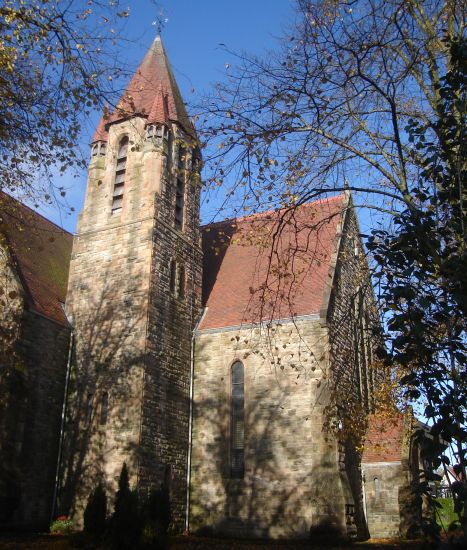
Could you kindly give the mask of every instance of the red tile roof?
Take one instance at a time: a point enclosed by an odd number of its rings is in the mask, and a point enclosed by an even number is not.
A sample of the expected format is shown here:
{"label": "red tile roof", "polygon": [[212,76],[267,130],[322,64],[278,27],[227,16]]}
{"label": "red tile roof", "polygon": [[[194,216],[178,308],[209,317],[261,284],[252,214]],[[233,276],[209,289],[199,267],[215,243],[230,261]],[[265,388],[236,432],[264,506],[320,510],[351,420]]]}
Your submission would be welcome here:
{"label": "red tile roof", "polygon": [[148,124],[161,123],[167,125],[169,121],[168,102],[168,97],[163,88],[161,83],[158,93],[156,95],[147,120]]}
{"label": "red tile roof", "polygon": [[108,120],[108,116],[106,112],[105,113],[100,120],[96,129],[95,134],[94,132],[93,143],[94,143],[98,141],[107,141],[108,137],[108,133],[106,129],[106,121]]}
{"label": "red tile roof", "polygon": [[[107,134],[108,124],[128,117],[137,114],[152,118],[147,122],[166,122],[166,119],[179,123],[187,133],[194,136],[194,128],[188,117],[182,98],[159,35],[154,41],[131,80],[125,92],[120,99],[116,109],[108,118],[104,116],[99,125],[92,141],[107,140]],[[101,132],[104,125],[106,132]]]}
{"label": "red tile roof", "polygon": [[394,462],[402,460],[406,433],[405,415],[398,413],[387,417],[377,417],[374,415],[370,415],[368,421],[368,428],[362,458],[362,463],[387,462]]}
{"label": "red tile roof", "polygon": [[319,313],[329,278],[330,258],[335,249],[337,229],[344,207],[344,196],[340,195],[332,198],[305,204],[295,209],[263,213],[243,218],[228,220],[203,227],[204,272],[203,279],[203,302],[208,308],[199,329],[210,329],[247,324],[264,320]]}
{"label": "red tile roof", "polygon": [[73,239],[72,235],[21,203],[0,191],[0,230],[4,233],[18,273],[24,287],[27,304],[32,310],[64,325],[68,325],[62,306],[65,301],[68,275]]}

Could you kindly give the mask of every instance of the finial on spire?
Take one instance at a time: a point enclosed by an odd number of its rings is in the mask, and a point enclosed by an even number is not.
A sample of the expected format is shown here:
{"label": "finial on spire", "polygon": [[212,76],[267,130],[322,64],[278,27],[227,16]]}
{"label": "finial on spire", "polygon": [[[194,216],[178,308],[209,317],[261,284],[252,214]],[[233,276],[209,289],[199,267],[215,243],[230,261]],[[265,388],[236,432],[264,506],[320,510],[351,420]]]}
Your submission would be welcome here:
{"label": "finial on spire", "polygon": [[152,25],[157,27],[157,35],[159,38],[161,34],[163,29],[168,22],[168,18],[166,16],[165,18],[164,8],[161,7],[160,11],[156,17],[155,21],[153,21]]}

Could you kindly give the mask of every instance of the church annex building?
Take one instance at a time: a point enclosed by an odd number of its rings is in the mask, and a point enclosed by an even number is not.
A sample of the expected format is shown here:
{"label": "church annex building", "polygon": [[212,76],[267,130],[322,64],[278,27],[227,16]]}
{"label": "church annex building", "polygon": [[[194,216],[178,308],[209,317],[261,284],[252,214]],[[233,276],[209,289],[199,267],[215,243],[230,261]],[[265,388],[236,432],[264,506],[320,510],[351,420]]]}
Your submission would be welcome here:
{"label": "church annex building", "polygon": [[380,449],[385,432],[373,432],[374,447],[366,447],[363,459],[350,442],[340,439],[331,427],[360,408],[371,412],[377,379],[374,365],[374,327],[378,323],[371,286],[350,195],[336,195],[289,211],[267,212],[200,227],[199,217],[201,159],[194,128],[187,113],[159,36],[149,49],[115,111],[100,121],[91,148],[85,202],[74,237],[7,195],[0,193],[0,271],[3,306],[2,337],[5,346],[0,417],[0,527],[46,530],[52,517],[66,512],[79,527],[89,494],[99,482],[114,492],[123,463],[128,465],[131,485],[144,492],[164,484],[169,487],[172,530],[267,538],[303,538],[326,530],[342,536],[375,537],[405,535],[402,500],[413,485],[419,461],[410,419],[402,417],[390,428],[390,450]]}

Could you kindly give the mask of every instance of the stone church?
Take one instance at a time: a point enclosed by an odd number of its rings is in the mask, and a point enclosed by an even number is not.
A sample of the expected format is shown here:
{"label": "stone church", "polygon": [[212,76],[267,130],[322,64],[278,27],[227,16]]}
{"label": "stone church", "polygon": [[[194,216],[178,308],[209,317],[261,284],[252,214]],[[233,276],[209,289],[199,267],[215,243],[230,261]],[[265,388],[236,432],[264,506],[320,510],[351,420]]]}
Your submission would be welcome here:
{"label": "stone church", "polygon": [[[43,529],[59,513],[69,513],[79,527],[88,496],[99,482],[114,492],[123,463],[129,467],[131,485],[144,493],[163,484],[169,489],[172,530],[290,539],[330,531],[345,536],[368,536],[368,502],[356,445],[340,436],[350,418],[372,409],[375,384],[374,334],[378,324],[369,276],[350,195],[337,195],[288,210],[261,213],[200,227],[201,158],[194,127],[187,113],[159,36],[152,44],[115,110],[101,119],[92,142],[85,201],[74,237],[6,195],[0,195],[1,292],[8,300],[2,337],[8,343],[9,375],[2,384],[1,418],[0,525]],[[412,483],[409,467],[398,477],[400,486]],[[378,536],[378,522],[373,520],[371,536]],[[372,473],[382,466],[377,458]],[[399,503],[393,503],[397,522]]]}

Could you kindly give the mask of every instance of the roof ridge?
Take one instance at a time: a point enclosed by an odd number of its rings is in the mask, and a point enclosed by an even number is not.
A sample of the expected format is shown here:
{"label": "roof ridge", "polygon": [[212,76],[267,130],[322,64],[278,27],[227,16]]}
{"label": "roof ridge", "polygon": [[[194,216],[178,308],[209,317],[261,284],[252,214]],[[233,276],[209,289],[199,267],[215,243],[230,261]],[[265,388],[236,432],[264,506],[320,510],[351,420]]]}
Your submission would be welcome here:
{"label": "roof ridge", "polygon": [[282,210],[291,210],[295,208],[308,207],[320,204],[326,202],[334,201],[341,198],[345,199],[344,193],[340,193],[334,196],[307,202],[298,205],[271,210],[267,210],[263,212],[258,212],[244,216],[228,218],[214,222],[207,223],[200,226],[201,230],[234,222],[241,222],[245,221],[249,219],[265,217],[270,214],[276,214]]}

